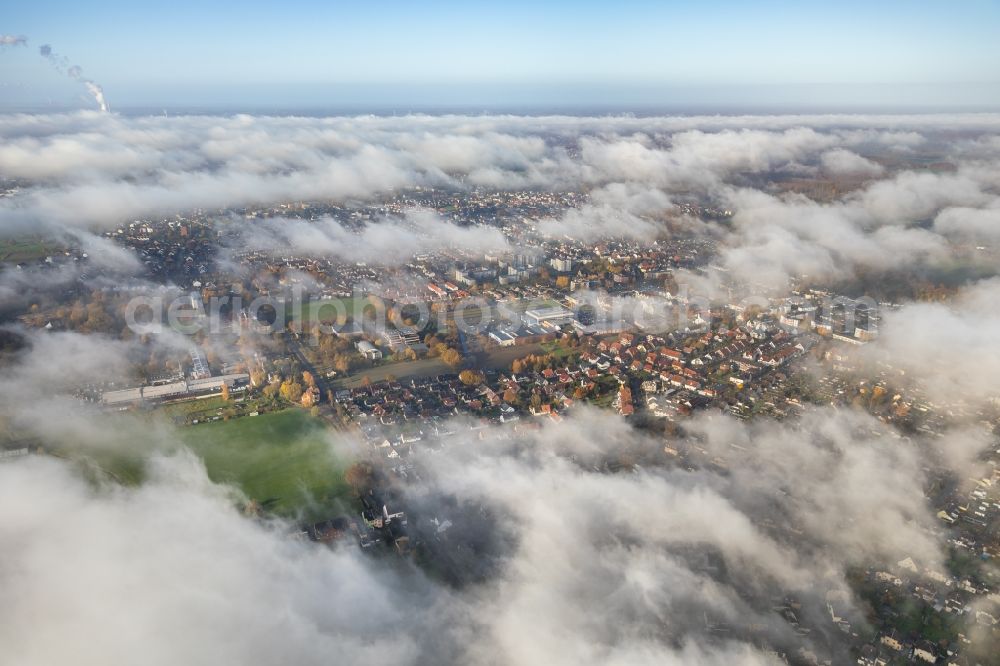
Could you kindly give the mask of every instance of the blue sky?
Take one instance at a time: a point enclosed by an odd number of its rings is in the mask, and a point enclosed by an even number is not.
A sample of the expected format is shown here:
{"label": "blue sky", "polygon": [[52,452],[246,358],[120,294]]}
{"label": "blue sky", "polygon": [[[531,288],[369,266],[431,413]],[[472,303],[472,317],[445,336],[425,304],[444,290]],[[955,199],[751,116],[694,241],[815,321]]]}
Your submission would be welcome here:
{"label": "blue sky", "polygon": [[96,8],[69,1],[43,0],[8,6],[0,17],[0,33],[28,36],[29,48],[9,47],[0,52],[0,92],[9,104],[82,104],[79,87],[55,73],[37,54],[38,45],[48,43],[104,86],[113,105],[186,105],[463,104],[810,104],[1000,104],[1000,49],[995,42],[1000,21],[1000,0],[768,2],[503,2],[481,3],[425,2],[221,2],[107,2]]}

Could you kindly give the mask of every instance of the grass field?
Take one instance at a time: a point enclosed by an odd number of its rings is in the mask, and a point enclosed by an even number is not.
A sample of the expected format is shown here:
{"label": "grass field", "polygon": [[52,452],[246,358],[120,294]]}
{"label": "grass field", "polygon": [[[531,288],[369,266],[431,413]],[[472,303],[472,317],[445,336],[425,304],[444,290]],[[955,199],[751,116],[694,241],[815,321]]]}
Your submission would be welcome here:
{"label": "grass field", "polygon": [[244,416],[254,411],[270,411],[261,409],[261,401],[255,398],[245,398],[235,394],[229,401],[225,401],[221,396],[214,396],[180,401],[159,406],[158,410],[179,425],[189,424],[196,420],[201,422],[224,419],[227,411],[233,417]]}
{"label": "grass field", "polygon": [[55,245],[37,240],[27,239],[11,239],[0,242],[0,262],[9,262],[14,263],[41,259],[59,250]]}
{"label": "grass field", "polygon": [[347,298],[325,299],[309,302],[303,305],[302,312],[298,318],[294,312],[290,313],[290,320],[298,319],[302,321],[336,321],[336,323],[344,323],[349,317],[359,319],[361,314],[366,308],[370,311],[374,311],[374,307],[366,297],[351,297]]}
{"label": "grass field", "polygon": [[93,478],[106,480],[110,478],[119,483],[129,486],[141,484],[146,477],[146,464],[150,456],[159,446],[158,431],[151,431],[148,422],[129,413],[119,414],[105,414],[101,420],[101,427],[94,431],[80,433],[80,437],[63,437],[47,441],[40,440],[36,442],[52,455],[74,461],[95,472]]}
{"label": "grass field", "polygon": [[219,410],[233,405],[228,403],[218,396],[213,396],[206,398],[181,401],[161,406],[160,411],[172,418],[185,420],[196,419],[206,420],[209,416],[215,416]]}
{"label": "grass field", "polygon": [[248,416],[193,425],[174,426],[166,415],[106,414],[100,429],[50,443],[24,439],[22,446],[41,446],[52,455],[75,462],[98,480],[112,480],[130,487],[145,482],[150,456],[171,452],[180,443],[202,458],[209,477],[215,482],[233,485],[272,514],[304,520],[320,520],[344,511],[344,504],[352,502],[351,490],[343,480],[343,471],[352,460],[338,459],[329,442],[325,423],[304,410],[294,408],[255,416]]}
{"label": "grass field", "polygon": [[456,371],[437,357],[420,359],[412,361],[402,361],[387,363],[378,367],[358,369],[349,375],[337,377],[332,383],[335,388],[342,389],[356,388],[364,385],[365,376],[373,383],[385,381],[391,376],[400,381],[404,381],[417,378],[431,377],[440,374],[454,372]]}
{"label": "grass field", "polygon": [[[429,377],[440,374],[455,373],[456,369],[449,366],[438,357],[431,357],[410,361],[399,361],[372,368],[359,369],[349,375],[339,377],[332,382],[333,387],[347,389],[361,387],[365,376],[374,383],[385,381],[390,375],[401,381],[417,378]],[[528,355],[549,353],[542,342],[509,347],[500,347],[475,355],[473,367],[480,369],[501,369],[508,372],[513,361]],[[559,355],[567,355],[575,350],[563,351],[560,347],[555,353]]]}
{"label": "grass field", "polygon": [[343,464],[337,460],[325,436],[325,429],[320,421],[297,408],[269,414],[185,427],[178,430],[181,441],[202,458],[212,481],[235,485],[268,511],[285,516],[301,515],[308,519],[327,517],[333,505],[349,496],[349,489],[343,481]]}
{"label": "grass field", "polygon": [[556,341],[551,341],[553,342],[541,343],[542,348],[546,354],[551,354],[558,359],[563,359],[579,351],[579,349],[566,346]]}

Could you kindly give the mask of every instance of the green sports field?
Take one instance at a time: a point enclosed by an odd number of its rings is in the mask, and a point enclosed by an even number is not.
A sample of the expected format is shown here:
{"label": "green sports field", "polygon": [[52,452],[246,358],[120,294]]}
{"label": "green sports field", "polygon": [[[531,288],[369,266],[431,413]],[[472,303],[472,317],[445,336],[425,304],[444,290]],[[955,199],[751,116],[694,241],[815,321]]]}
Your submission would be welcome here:
{"label": "green sports field", "polygon": [[0,263],[5,262],[13,263],[41,259],[62,250],[51,242],[28,238],[20,239],[11,239],[0,241]]}
{"label": "green sports field", "polygon": [[212,480],[237,486],[251,499],[256,501],[266,510],[280,515],[310,518],[324,517],[340,500],[349,498],[349,489],[343,481],[343,465],[336,457],[326,437],[327,432],[320,421],[297,408],[274,413],[178,428],[179,439],[202,458]]}
{"label": "green sports field", "polygon": [[355,297],[331,299],[323,299],[309,302],[304,304],[301,313],[287,312],[289,320],[344,323],[355,316],[359,319],[366,310],[370,313],[375,313],[375,307],[367,297]]}

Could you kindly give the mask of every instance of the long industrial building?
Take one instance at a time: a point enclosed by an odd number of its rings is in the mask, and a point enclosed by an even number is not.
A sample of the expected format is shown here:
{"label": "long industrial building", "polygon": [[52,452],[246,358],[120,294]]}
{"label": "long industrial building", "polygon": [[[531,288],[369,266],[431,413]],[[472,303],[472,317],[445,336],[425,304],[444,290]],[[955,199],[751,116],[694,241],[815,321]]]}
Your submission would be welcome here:
{"label": "long industrial building", "polygon": [[249,375],[245,373],[237,373],[206,378],[189,380],[154,386],[145,386],[121,390],[109,391],[102,393],[102,403],[109,406],[116,406],[145,401],[154,401],[174,399],[222,391],[223,383],[236,388],[249,382]]}

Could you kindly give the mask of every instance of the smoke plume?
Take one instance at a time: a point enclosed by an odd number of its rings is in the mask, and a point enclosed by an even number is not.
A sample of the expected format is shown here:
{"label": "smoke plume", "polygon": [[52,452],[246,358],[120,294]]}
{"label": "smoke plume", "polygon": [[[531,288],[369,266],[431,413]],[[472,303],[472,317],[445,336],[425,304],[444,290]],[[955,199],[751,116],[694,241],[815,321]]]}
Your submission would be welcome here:
{"label": "smoke plume", "polygon": [[27,38],[24,36],[2,34],[0,37],[0,47],[13,46],[25,46],[27,42]]}
{"label": "smoke plume", "polygon": [[55,53],[50,45],[44,44],[39,47],[39,54],[48,60],[56,70],[83,84],[88,92],[92,96],[102,112],[109,112],[110,108],[106,100],[103,89],[99,84],[83,76],[82,68],[76,65],[70,65],[66,58]]}

